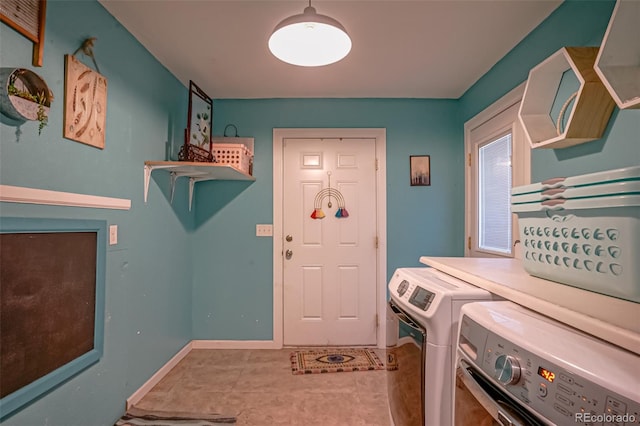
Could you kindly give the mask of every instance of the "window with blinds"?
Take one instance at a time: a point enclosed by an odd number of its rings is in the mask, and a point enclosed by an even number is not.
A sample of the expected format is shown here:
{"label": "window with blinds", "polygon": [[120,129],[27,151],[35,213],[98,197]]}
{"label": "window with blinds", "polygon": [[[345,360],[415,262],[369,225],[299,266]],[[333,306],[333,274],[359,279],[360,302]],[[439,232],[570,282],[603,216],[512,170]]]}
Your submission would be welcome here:
{"label": "window with blinds", "polygon": [[507,254],[511,253],[512,229],[510,203],[510,192],[512,185],[511,158],[512,135],[509,133],[479,147],[478,154],[478,249]]}

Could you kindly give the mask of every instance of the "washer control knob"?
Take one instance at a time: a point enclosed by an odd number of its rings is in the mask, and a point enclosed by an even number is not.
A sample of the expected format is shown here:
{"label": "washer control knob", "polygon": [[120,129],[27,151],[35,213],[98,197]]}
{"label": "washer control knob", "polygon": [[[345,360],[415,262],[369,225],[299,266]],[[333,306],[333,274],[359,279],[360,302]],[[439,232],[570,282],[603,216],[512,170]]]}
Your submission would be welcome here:
{"label": "washer control knob", "polygon": [[400,297],[404,295],[408,289],[409,285],[409,282],[405,280],[403,280],[399,285],[397,289],[398,294]]}
{"label": "washer control knob", "polygon": [[516,384],[520,380],[521,374],[521,369],[517,359],[512,356],[503,354],[497,357],[494,367],[497,380],[505,385]]}

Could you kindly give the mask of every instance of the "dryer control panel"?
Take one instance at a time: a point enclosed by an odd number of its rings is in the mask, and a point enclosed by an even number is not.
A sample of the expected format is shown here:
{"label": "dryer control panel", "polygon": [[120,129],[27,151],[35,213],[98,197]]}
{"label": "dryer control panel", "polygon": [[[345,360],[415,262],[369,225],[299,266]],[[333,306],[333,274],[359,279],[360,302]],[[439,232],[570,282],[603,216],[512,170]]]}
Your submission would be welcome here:
{"label": "dryer control panel", "polygon": [[[422,310],[426,311],[435,297],[436,294],[418,285],[410,283],[408,280],[404,279],[396,286],[396,293],[401,298],[407,299],[408,302]],[[404,295],[408,294],[408,296]]]}
{"label": "dryer control panel", "polygon": [[442,304],[444,300],[463,300],[469,301],[476,300],[489,300],[493,298],[489,292],[430,268],[398,268],[394,274],[388,285],[391,296],[406,308],[408,304],[418,309],[417,314],[425,313],[429,314],[438,309],[437,305]]}
{"label": "dryer control panel", "polygon": [[435,293],[429,291],[417,285],[409,299],[409,303],[421,309],[426,311],[435,297]]}
{"label": "dryer control panel", "polygon": [[[484,372],[495,380],[512,395],[538,413],[558,424],[576,423],[591,424],[640,424],[640,404],[604,388],[581,376],[578,371],[569,371],[542,357],[534,354],[498,336],[494,333],[488,332],[486,345],[482,354],[481,367]],[[602,421],[608,419],[612,421]]]}
{"label": "dryer control panel", "polygon": [[[476,317],[473,312],[463,312],[482,309],[463,307],[458,340],[458,348],[466,360],[495,384],[529,410],[555,424],[612,425],[640,425],[640,374],[637,367],[640,363],[640,357],[604,342],[599,341],[561,324],[550,324],[551,319],[543,318],[538,322],[538,317],[530,312],[517,319],[514,311],[492,310],[493,319],[489,320],[483,316]],[[477,305],[495,306],[509,302],[477,303]]]}

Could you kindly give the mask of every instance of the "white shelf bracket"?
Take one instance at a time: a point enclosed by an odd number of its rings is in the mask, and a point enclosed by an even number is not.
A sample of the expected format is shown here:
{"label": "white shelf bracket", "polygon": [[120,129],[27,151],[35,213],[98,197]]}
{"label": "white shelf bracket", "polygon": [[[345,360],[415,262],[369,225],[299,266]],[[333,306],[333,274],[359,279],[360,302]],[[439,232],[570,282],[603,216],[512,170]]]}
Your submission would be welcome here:
{"label": "white shelf bracket", "polygon": [[193,196],[195,182],[197,181],[195,178],[191,177],[189,179],[189,210],[190,212],[192,208],[192,204]]}
{"label": "white shelf bracket", "polygon": [[146,165],[145,163],[144,168],[144,203],[147,204],[149,186],[150,182],[150,178],[153,171],[153,170],[158,169],[163,169],[170,168],[170,166],[166,165]]}
{"label": "white shelf bracket", "polygon": [[171,205],[173,203],[175,188],[175,184],[178,177],[179,177],[177,173],[175,172],[170,172],[170,177],[171,181],[170,186],[170,201]]}
{"label": "white shelf bracket", "polygon": [[148,196],[148,191],[150,180],[151,173],[154,167],[146,165],[144,167],[144,202],[146,205]]}
{"label": "white shelf bracket", "polygon": [[195,183],[203,181],[216,180],[206,177],[190,177],[189,180],[189,211],[191,211],[192,207],[192,203],[194,196],[194,191]]}

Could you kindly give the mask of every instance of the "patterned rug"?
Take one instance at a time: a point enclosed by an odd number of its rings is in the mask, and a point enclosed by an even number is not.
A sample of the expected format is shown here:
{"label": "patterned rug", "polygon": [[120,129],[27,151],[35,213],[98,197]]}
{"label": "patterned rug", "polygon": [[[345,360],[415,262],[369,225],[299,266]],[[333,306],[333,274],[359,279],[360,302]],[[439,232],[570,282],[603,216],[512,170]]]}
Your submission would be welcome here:
{"label": "patterned rug", "polygon": [[384,365],[373,350],[362,348],[353,349],[343,348],[335,348],[337,349],[305,350],[292,352],[290,357],[292,374],[296,375],[322,373],[361,371],[380,370],[384,369]]}

